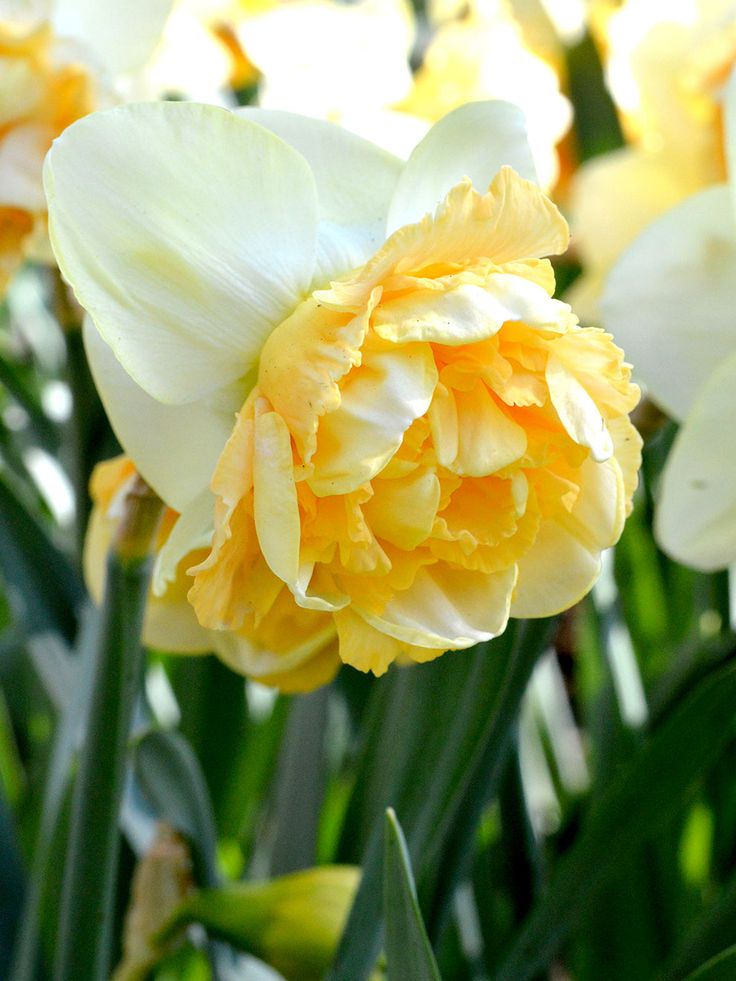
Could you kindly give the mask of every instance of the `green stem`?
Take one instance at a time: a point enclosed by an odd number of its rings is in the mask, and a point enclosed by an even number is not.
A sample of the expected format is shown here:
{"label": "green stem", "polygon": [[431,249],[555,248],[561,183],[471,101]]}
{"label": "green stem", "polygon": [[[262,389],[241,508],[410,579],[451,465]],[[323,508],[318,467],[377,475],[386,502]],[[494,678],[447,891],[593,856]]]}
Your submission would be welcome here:
{"label": "green stem", "polygon": [[143,655],[139,640],[151,567],[150,557],[163,505],[140,478],[126,501],[126,514],[108,559],[106,589],[101,618],[97,660],[88,720],[74,789],[55,969],[55,981],[102,981],[107,977],[112,927],[112,910],[119,846],[118,820],[123,784],[126,746],[141,672]]}
{"label": "green stem", "polygon": [[66,428],[65,451],[65,463],[73,485],[76,506],[75,531],[77,553],[80,563],[83,550],[85,533],[91,505],[88,489],[89,479],[94,461],[90,445],[97,429],[104,417],[104,412],[88,364],[83,341],[81,321],[82,311],[74,305],[60,272],[56,269],[53,280],[53,303],[55,315],[63,336],[66,354],[66,379],[72,395],[72,411]]}

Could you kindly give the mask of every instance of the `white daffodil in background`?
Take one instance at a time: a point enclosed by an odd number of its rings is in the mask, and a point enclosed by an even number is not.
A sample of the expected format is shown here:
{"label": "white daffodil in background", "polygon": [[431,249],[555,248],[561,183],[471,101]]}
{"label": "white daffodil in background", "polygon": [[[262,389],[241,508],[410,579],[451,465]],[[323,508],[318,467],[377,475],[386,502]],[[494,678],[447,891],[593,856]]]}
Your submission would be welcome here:
{"label": "white daffodil in background", "polygon": [[413,83],[409,60],[415,37],[415,19],[408,0],[362,0],[349,4],[332,0],[291,0],[253,16],[241,16],[234,28],[243,50],[261,73],[258,102],[264,108],[285,110],[335,122],[405,158],[430,127],[428,122],[392,108],[407,96]]}
{"label": "white daffodil in background", "polygon": [[620,113],[623,128],[630,145],[586,163],[576,175],[571,202],[571,223],[584,272],[568,296],[585,322],[599,323],[598,302],[605,277],[618,256],[652,220],[698,190],[725,179],[722,116],[722,89],[736,58],[736,4],[731,0],[629,0],[611,12],[611,2],[593,5],[609,88]]}
{"label": "white daffodil in background", "polygon": [[99,107],[115,102],[114,83],[128,78],[141,67],[157,43],[170,6],[170,0],[139,0],[123,3],[96,3],[91,0],[56,0],[52,2],[5,2],[0,3],[0,295],[4,291],[11,277],[25,258],[51,259],[46,236],[46,206],[42,183],[42,162],[52,140],[72,122]]}
{"label": "white daffodil in background", "polygon": [[145,74],[147,88],[156,95],[169,94],[220,105],[233,104],[233,91],[254,84],[260,74],[243,49],[237,35],[237,27],[249,18],[261,15],[279,5],[279,0],[174,0],[173,8],[165,26],[161,40]]}
{"label": "white daffodil in background", "polygon": [[520,111],[505,103],[476,103],[455,111],[436,124],[405,164],[336,125],[290,114],[253,109],[239,114],[209,106],[170,103],[123,107],[80,120],[57,140],[45,164],[51,237],[61,269],[91,317],[86,334],[92,369],[117,435],[138,470],[179,517],[160,549],[154,589],[163,601],[182,572],[193,579],[188,595],[200,626],[257,646],[267,634],[280,637],[281,650],[267,649],[262,671],[251,656],[241,669],[279,683],[298,669],[302,688],[324,681],[323,665],[309,678],[309,665],[333,635],[332,670],[342,661],[380,675],[395,658],[421,661],[497,636],[511,617],[548,616],[580,600],[600,573],[600,552],[618,540],[636,482],[640,441],[627,416],[639,396],[621,352],[603,331],[580,327],[567,305],[553,299],[554,277],[547,256],[565,251],[569,231],[558,211],[531,180],[534,170]]}
{"label": "white daffodil in background", "polygon": [[682,425],[667,462],[661,483],[655,529],[661,546],[678,561],[705,570],[721,569],[736,561],[736,367],[736,88],[733,79],[728,86],[726,106],[730,184],[722,183],[695,194],[652,223],[626,251],[610,275],[602,301],[604,323],[622,339],[653,399]]}
{"label": "white daffodil in background", "polygon": [[[408,98],[401,104],[401,108],[422,118],[434,121],[466,102],[492,98],[513,102],[524,111],[530,144],[541,185],[548,190],[554,186],[560,173],[556,146],[571,127],[572,114],[570,103],[560,90],[560,79],[544,35],[540,37],[538,30],[524,31],[524,23],[507,0],[474,0],[469,4],[462,4],[456,16],[447,17],[446,5],[438,5],[442,18],[427,49]],[[535,49],[529,38],[539,38],[539,46],[545,48],[545,57]]]}

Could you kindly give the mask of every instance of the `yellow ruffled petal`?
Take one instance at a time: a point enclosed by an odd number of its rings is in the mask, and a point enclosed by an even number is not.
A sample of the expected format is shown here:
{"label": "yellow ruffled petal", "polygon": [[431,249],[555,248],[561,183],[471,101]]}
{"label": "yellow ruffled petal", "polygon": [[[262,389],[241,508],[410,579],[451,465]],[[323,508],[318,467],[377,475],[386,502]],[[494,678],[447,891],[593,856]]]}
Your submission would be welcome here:
{"label": "yellow ruffled petal", "polygon": [[398,348],[375,345],[364,350],[362,362],[346,380],[341,389],[339,406],[321,420],[318,433],[318,449],[313,459],[314,474],[309,480],[309,486],[319,496],[349,493],[379,473],[400,446],[404,433],[414,420],[424,415],[430,404],[437,378],[437,372],[431,350],[424,344],[408,344]]}
{"label": "yellow ruffled petal", "polygon": [[458,569],[439,563],[419,569],[410,589],[395,594],[379,613],[374,613],[358,603],[354,604],[356,611],[372,626],[391,637],[417,647],[460,649],[492,638],[503,632],[507,623],[512,592],[516,578],[516,568],[512,567],[496,575],[490,575]]}
{"label": "yellow ruffled petal", "polygon": [[440,499],[440,483],[435,473],[431,470],[418,469],[406,476],[390,480],[375,481],[375,495],[364,507],[365,517],[376,536],[406,550],[414,549],[428,538],[432,530]]}
{"label": "yellow ruffled petal", "polygon": [[419,223],[399,228],[360,273],[358,278],[348,279],[316,294],[325,304],[351,308],[362,305],[372,289],[391,273],[406,273],[444,264],[453,264],[450,270],[486,258],[498,265],[565,252],[569,239],[568,225],[556,207],[535,184],[525,180],[508,167],[503,167],[491,184],[487,193],[482,195],[474,190],[470,181],[462,181],[449,192],[433,216],[427,215]]}
{"label": "yellow ruffled petal", "polygon": [[561,422],[572,439],[580,445],[590,448],[593,458],[598,461],[608,460],[613,451],[613,443],[605,422],[597,405],[582,385],[555,356],[550,356],[547,363],[546,380],[549,387],[550,396]]}
{"label": "yellow ruffled petal", "polygon": [[261,550],[270,568],[278,578],[290,585],[296,582],[299,566],[300,522],[294,476],[290,434],[284,420],[275,411],[260,411],[257,404],[256,409],[254,440],[253,495],[255,525]]}

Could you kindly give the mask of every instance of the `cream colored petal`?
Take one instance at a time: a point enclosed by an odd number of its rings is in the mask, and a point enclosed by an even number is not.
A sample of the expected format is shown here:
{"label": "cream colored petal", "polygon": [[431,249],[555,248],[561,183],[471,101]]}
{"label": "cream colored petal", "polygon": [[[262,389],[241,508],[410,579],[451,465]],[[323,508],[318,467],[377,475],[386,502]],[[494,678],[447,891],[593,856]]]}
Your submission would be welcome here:
{"label": "cream colored petal", "polygon": [[732,355],[712,374],[696,397],[666,463],[661,485],[655,527],[657,539],[665,551],[678,561],[707,571],[724,568],[736,559],[736,428],[733,423],[736,404],[736,356]]}
{"label": "cream colored petal", "polygon": [[626,491],[620,467],[615,459],[600,463],[588,460],[580,470],[581,491],[571,513],[562,512],[557,517],[543,520],[533,546],[518,562],[519,575],[511,607],[511,615],[518,618],[534,618],[554,615],[574,605],[590,590],[600,574],[602,550],[615,544],[622,532],[626,509]]}
{"label": "cream colored petal", "polygon": [[53,10],[54,25],[58,34],[80,40],[93,52],[97,59],[111,75],[117,75],[131,72],[141,67],[152,54],[162,35],[165,22],[172,8],[172,0],[126,0],[120,3],[110,4],[101,3],[97,0],[55,0]]}
{"label": "cream colored petal", "polygon": [[43,161],[53,135],[46,126],[35,124],[18,125],[0,138],[0,204],[19,208],[33,212],[44,213],[46,209],[46,203],[43,191],[42,176]]}
{"label": "cream colored petal", "polygon": [[339,408],[325,415],[320,421],[317,436],[317,451],[313,459],[314,474],[308,484],[318,496],[349,493],[376,475],[383,468],[399,447],[404,433],[413,421],[423,415],[429,407],[437,380],[437,373],[431,348],[424,344],[408,344],[398,348],[365,351],[362,364],[349,375],[341,388]]}
{"label": "cream colored petal", "polygon": [[217,639],[217,652],[229,665],[240,672],[258,680],[259,676],[286,673],[300,666],[335,636],[334,626],[329,625],[319,634],[310,635],[304,642],[294,637],[294,646],[286,652],[272,652],[260,647],[246,638],[232,632],[222,632]]}
{"label": "cream colored petal", "polygon": [[736,216],[736,69],[735,67],[724,90],[724,115],[726,146],[727,170],[729,175],[733,210]]}
{"label": "cream colored petal", "polygon": [[215,635],[217,654],[230,668],[263,684],[273,686],[286,693],[304,693],[328,683],[336,673],[341,663],[336,650],[334,627],[330,626],[320,635],[312,636],[286,653],[274,653],[258,646],[246,638],[230,632],[222,632]]}
{"label": "cream colored petal", "polygon": [[609,277],[602,301],[603,323],[613,334],[654,399],[678,420],[686,416],[697,392],[715,368],[736,346],[736,231],[727,187],[720,186],[698,193],[650,225],[625,253]]}
{"label": "cream colored petal", "polygon": [[548,521],[541,524],[534,546],[518,563],[519,577],[511,606],[511,616],[518,618],[534,618],[552,616],[568,608],[581,599],[590,590],[600,574],[600,553],[592,553],[577,538],[555,523]]}
{"label": "cream colored petal", "polygon": [[383,675],[402,650],[401,642],[369,625],[365,620],[350,609],[345,609],[336,614],[334,619],[338,631],[340,659],[360,671],[371,672],[376,676]]}
{"label": "cream colored petal", "polygon": [[613,443],[605,422],[595,402],[575,376],[553,354],[548,359],[545,375],[551,400],[560,420],[568,434],[575,442],[590,449],[593,457],[596,461],[605,461],[613,454]]}
{"label": "cream colored petal", "polygon": [[370,625],[396,639],[420,647],[454,649],[465,648],[482,641],[491,639],[504,631],[508,619],[510,599],[516,576],[516,568],[492,576],[455,568],[442,563],[420,569],[413,584],[409,589],[394,596],[379,616],[366,611],[354,603],[353,609]]}
{"label": "cream colored petal", "polygon": [[156,401],[133,381],[87,317],[84,326],[84,342],[92,374],[115,433],[121,445],[134,462],[138,471],[169,506],[180,512],[209,484],[220,454],[233,428],[235,415],[241,400],[237,391],[226,390],[189,404],[169,406]]}
{"label": "cream colored petal", "polygon": [[316,230],[316,194],[311,173],[303,158],[268,131],[225,110],[195,103],[136,104],[90,115],[68,128],[54,144],[45,165],[45,185],[49,205],[51,238],[62,272],[129,374],[157,400],[170,403],[191,401],[249,374],[271,329],[293,310],[312,279]]}
{"label": "cream colored petal", "polygon": [[165,598],[160,599],[150,596],[147,604],[142,638],[145,645],[162,651],[181,654],[201,654],[213,651],[217,638],[215,633],[201,626],[197,620],[194,610],[186,600],[169,601]]}
{"label": "cream colored petal", "polygon": [[165,543],[156,557],[152,580],[152,588],[156,596],[163,597],[169,584],[175,580],[178,565],[184,557],[197,550],[210,547],[214,528],[214,515],[215,501],[213,493],[208,489],[198,495],[183,511],[174,525]]}
{"label": "cream colored petal", "polygon": [[527,450],[527,438],[524,429],[505,413],[484,383],[479,380],[471,390],[454,392],[458,431],[458,446],[456,458],[445,465],[452,471],[465,476],[480,477],[494,473],[519,460]]}
{"label": "cream colored petal", "polygon": [[399,179],[389,212],[387,229],[390,233],[403,226],[420,220],[424,214],[433,212],[452,187],[464,177],[469,177],[477,190],[483,193],[502,166],[508,165],[525,178],[536,181],[536,172],[527,139],[525,119],[520,109],[512,104],[498,101],[471,103],[458,108],[436,123],[411,154]]}
{"label": "cream colored petal", "polygon": [[286,112],[247,107],[236,112],[269,129],[299,152],[308,162],[316,182],[319,208],[319,225],[315,285],[327,285],[330,279],[350,271],[368,260],[383,242],[387,212],[402,166],[398,158],[356,135],[332,123]]}
{"label": "cream colored petal", "polygon": [[574,245],[578,250],[584,265],[594,269],[607,268],[620,256],[622,252],[649,223],[700,188],[688,171],[672,166],[668,153],[649,153],[639,149],[625,148],[594,159],[583,166],[576,175],[571,194],[571,225]]}
{"label": "cream colored petal", "polygon": [[259,95],[261,105],[271,108],[284,109],[322,118],[339,118],[343,110],[370,108],[397,103],[408,91],[412,81],[408,58],[412,41],[413,27],[408,5],[394,0],[362,0],[347,5],[324,0],[293,0],[287,4],[276,4],[273,9],[257,17],[242,18],[238,26],[239,39],[250,58],[263,74]]}
{"label": "cream colored petal", "polygon": [[464,284],[443,293],[435,290],[419,290],[379,305],[374,314],[372,323],[377,334],[388,341],[425,341],[454,346],[478,342],[496,334],[503,324],[509,321],[522,321],[533,327],[559,323],[559,302],[551,299],[543,288],[518,276],[505,274],[490,275],[484,286]]}
{"label": "cream colored petal", "polygon": [[440,483],[435,473],[431,470],[418,469],[406,476],[389,480],[380,480],[373,483],[374,496],[362,508],[372,532],[377,538],[390,542],[399,548],[411,551],[427,539],[431,533],[440,499]]}
{"label": "cream colored petal", "polygon": [[299,567],[300,521],[294,477],[290,434],[282,418],[276,412],[266,412],[255,416],[255,448],[253,470],[254,502],[254,514],[259,543],[264,557],[271,571],[285,583],[292,585],[296,583]]}
{"label": "cream colored petal", "polygon": [[[183,598],[158,598],[149,593],[146,608],[143,630],[143,642],[148,646],[177,653],[200,653],[213,649],[213,635],[199,624],[193,609]],[[96,506],[92,511],[85,539],[84,552],[84,568],[85,582],[95,602],[101,603],[104,594],[107,556],[113,536],[119,521],[106,515],[102,507]]]}

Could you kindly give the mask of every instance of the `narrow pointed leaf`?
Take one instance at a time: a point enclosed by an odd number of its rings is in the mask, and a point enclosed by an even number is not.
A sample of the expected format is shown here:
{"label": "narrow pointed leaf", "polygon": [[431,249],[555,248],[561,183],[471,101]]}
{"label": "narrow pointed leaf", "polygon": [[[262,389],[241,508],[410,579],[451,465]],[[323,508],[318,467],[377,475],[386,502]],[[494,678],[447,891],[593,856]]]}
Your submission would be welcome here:
{"label": "narrow pointed leaf", "polygon": [[684,981],[731,981],[736,975],[736,946],[732,946],[707,962],[703,966],[687,977]]}
{"label": "narrow pointed leaf", "polygon": [[440,975],[420,912],[407,846],[399,823],[393,810],[386,810],[384,864],[384,918],[388,981],[400,981],[410,978],[414,981],[440,981]]}
{"label": "narrow pointed leaf", "polygon": [[19,595],[22,605],[22,622],[28,635],[47,630],[57,631],[68,641],[73,641],[77,625],[76,614],[84,598],[84,591],[78,576],[67,559],[53,543],[42,527],[26,510],[7,480],[0,476],[0,573]]}
{"label": "narrow pointed leaf", "polygon": [[216,851],[217,839],[214,815],[205,780],[195,755],[188,743],[179,733],[151,729],[137,741],[134,748],[134,772],[144,794],[158,815],[168,821],[191,842],[193,855],[195,878],[202,886],[215,886],[219,879],[216,864]]}

